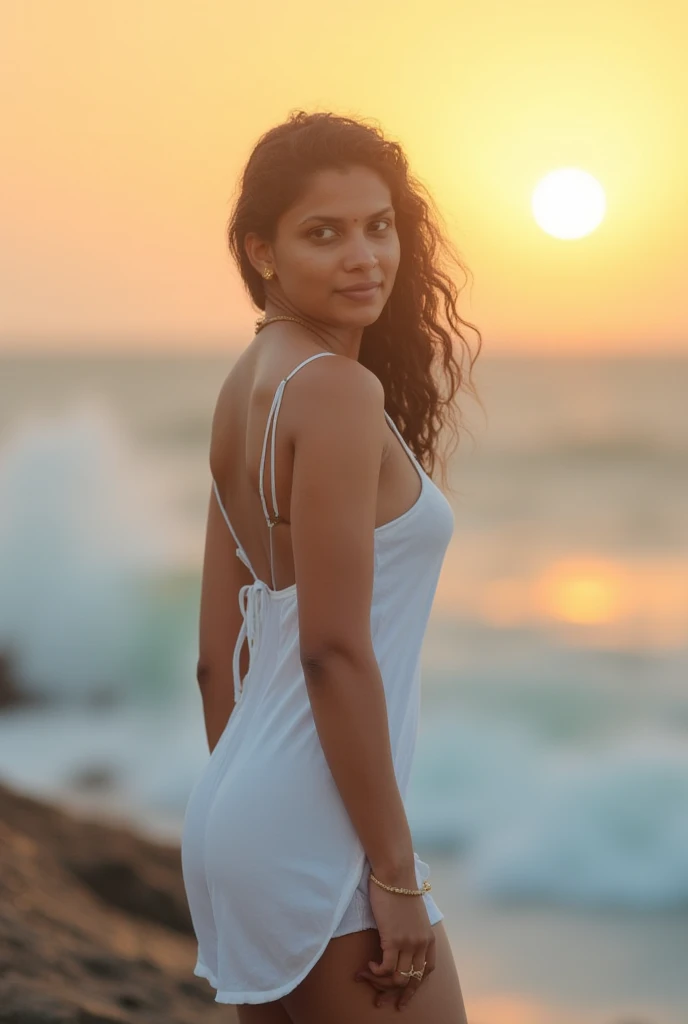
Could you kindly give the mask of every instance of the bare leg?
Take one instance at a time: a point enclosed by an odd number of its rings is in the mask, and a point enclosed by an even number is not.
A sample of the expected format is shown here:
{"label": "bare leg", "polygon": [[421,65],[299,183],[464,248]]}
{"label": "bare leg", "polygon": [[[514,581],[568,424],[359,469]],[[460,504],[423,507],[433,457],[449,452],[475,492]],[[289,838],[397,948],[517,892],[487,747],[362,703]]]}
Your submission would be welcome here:
{"label": "bare leg", "polygon": [[355,982],[355,974],[370,960],[381,961],[378,930],[369,929],[331,939],[322,956],[305,979],[282,1000],[294,1024],[353,1024],[381,1024],[401,1020],[406,1024],[468,1024],[456,968],[444,926],[441,920],[433,928],[436,938],[436,969],[422,983],[399,1018],[395,999],[387,997],[379,1008],[375,1006],[376,992],[367,981]]}
{"label": "bare leg", "polygon": [[241,1004],[236,1007],[239,1024],[293,1024],[292,1019],[279,1001],[261,1004]]}

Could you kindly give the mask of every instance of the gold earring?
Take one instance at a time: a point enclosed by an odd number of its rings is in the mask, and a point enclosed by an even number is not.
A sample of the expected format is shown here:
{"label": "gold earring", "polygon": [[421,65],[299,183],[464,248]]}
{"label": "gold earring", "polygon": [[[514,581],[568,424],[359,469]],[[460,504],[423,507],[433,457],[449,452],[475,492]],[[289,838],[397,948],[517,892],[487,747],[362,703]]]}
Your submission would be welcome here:
{"label": "gold earring", "polygon": [[264,267],[262,273],[263,278],[267,280],[271,279],[274,275],[274,270],[268,267]]}

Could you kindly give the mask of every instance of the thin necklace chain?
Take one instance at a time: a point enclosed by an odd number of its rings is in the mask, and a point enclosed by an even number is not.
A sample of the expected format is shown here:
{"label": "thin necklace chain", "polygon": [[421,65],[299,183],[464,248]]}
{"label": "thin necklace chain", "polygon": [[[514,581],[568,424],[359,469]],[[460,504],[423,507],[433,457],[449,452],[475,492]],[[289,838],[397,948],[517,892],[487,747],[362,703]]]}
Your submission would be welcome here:
{"label": "thin necklace chain", "polygon": [[317,331],[304,321],[298,318],[284,315],[275,315],[277,316],[259,318],[255,322],[255,333],[257,334],[263,327],[272,322],[277,321],[284,320],[296,322],[317,334]]}

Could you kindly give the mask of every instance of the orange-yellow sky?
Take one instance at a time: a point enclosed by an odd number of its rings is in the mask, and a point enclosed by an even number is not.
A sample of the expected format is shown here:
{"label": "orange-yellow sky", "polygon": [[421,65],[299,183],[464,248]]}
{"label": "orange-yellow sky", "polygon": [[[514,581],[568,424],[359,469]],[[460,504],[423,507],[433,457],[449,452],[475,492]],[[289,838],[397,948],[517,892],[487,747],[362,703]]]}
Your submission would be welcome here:
{"label": "orange-yellow sky", "polygon": [[[0,10],[0,118],[4,145],[0,165],[0,348],[244,347],[252,335],[253,312],[226,251],[224,233],[236,178],[257,136],[298,107],[372,117],[406,148],[413,169],[431,189],[475,281],[463,291],[462,315],[480,326],[487,350],[688,351],[688,304],[683,296],[688,268],[688,7],[684,0],[637,4],[619,0],[579,0],[574,4],[505,0],[352,1],[332,6],[315,0],[263,0],[245,5],[227,0],[3,0]],[[597,177],[607,193],[607,216],[595,233],[576,241],[557,241],[537,227],[530,209],[531,192],[542,175],[559,166],[579,166]]]}

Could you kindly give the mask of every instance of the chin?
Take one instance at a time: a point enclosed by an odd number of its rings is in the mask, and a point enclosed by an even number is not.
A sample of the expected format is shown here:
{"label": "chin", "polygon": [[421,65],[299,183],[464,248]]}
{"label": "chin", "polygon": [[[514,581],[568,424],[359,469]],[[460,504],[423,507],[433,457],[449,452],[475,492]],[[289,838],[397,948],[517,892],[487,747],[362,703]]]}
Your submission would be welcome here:
{"label": "chin", "polygon": [[349,315],[342,316],[342,309],[337,309],[337,319],[346,324],[354,324],[364,326],[375,322],[380,316],[384,308],[384,303],[374,303],[357,308],[353,308],[349,311]]}
{"label": "chin", "polygon": [[352,316],[345,320],[339,319],[341,326],[350,327],[355,327],[364,328],[371,325],[376,322],[380,315],[380,311],[369,311],[365,312],[361,311],[357,316]]}

